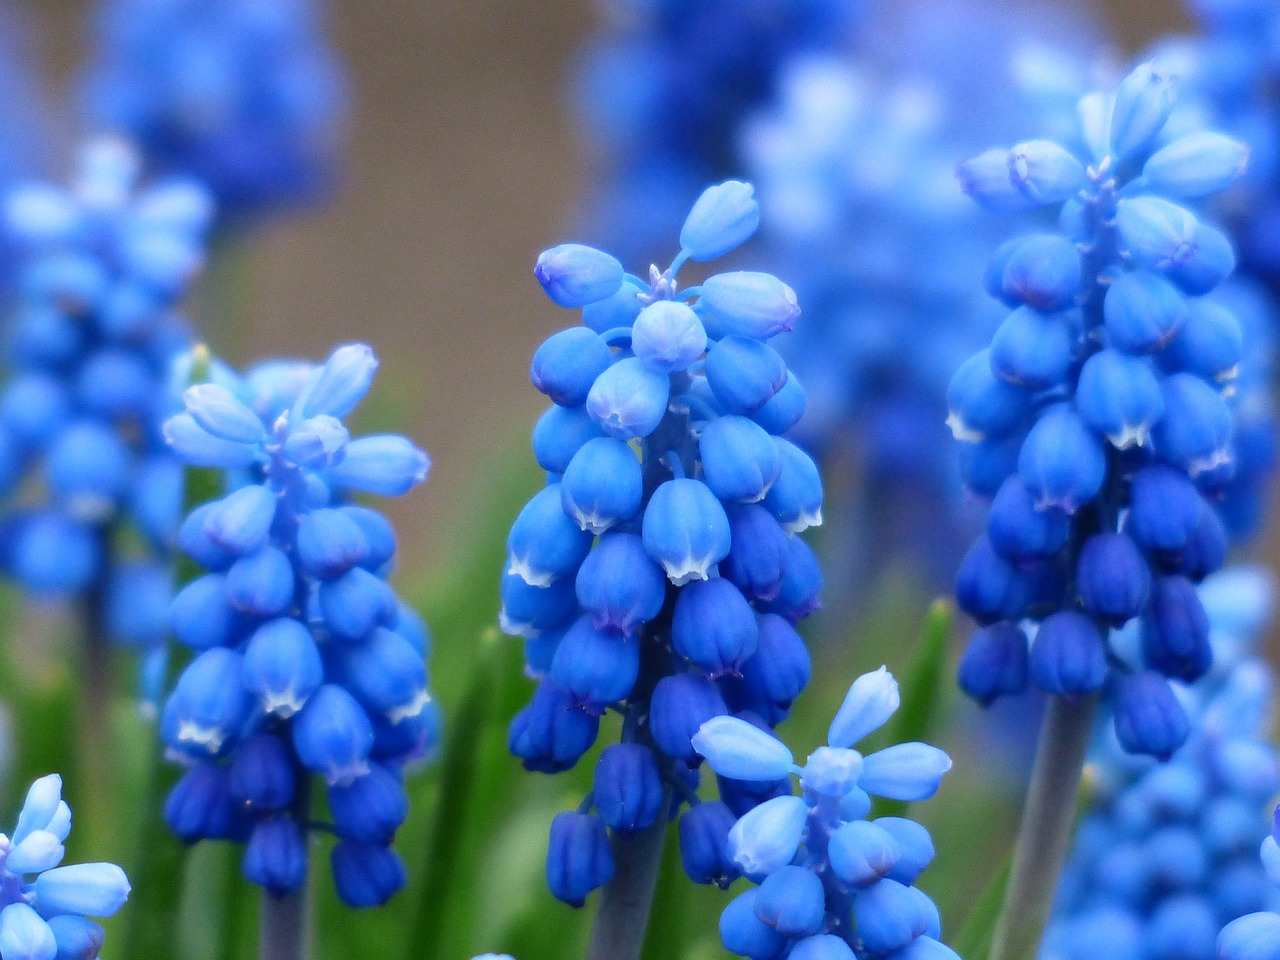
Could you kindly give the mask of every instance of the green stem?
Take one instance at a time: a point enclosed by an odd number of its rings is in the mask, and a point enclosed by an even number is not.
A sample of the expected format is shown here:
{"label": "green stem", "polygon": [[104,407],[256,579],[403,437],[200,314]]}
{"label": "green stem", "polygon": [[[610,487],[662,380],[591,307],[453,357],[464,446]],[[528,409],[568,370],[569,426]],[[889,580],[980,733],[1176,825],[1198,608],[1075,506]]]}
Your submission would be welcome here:
{"label": "green stem", "polygon": [[[613,877],[603,889],[588,948],[587,960],[640,960],[659,874],[667,825],[666,817],[660,817],[645,830],[632,835],[614,834],[612,844],[616,868]],[[670,799],[669,787],[661,809],[667,809]]]}
{"label": "green stem", "polygon": [[[73,787],[81,839],[87,852],[93,857],[106,858],[114,852],[108,849],[115,783],[110,732],[113,683],[111,651],[105,627],[105,573],[91,585],[80,598],[77,612],[80,625],[80,676],[77,718],[76,782]],[[105,546],[110,536],[105,530],[100,537]],[[104,571],[111,562],[104,552]]]}
{"label": "green stem", "polygon": [[1077,814],[1080,782],[1098,701],[1097,693],[1074,700],[1051,698],[1040,736],[1030,785],[1015,849],[1008,885],[989,960],[1036,960]]}

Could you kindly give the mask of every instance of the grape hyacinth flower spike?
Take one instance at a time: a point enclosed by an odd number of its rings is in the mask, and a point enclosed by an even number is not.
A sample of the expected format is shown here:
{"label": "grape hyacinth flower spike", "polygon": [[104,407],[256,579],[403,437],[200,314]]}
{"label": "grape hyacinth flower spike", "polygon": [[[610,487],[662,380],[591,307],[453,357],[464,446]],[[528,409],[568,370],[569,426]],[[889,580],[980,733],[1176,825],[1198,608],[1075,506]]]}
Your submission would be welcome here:
{"label": "grape hyacinth flower spike", "polygon": [[691,742],[717,774],[744,781],[773,784],[797,775],[802,796],[792,796],[789,786],[736,821],[727,835],[727,853],[733,864],[759,886],[741,894],[724,909],[719,925],[724,946],[732,952],[758,960],[787,956],[829,960],[913,956],[956,958],[941,942],[939,914],[930,898],[912,885],[935,855],[927,830],[912,821],[894,816],[868,820],[873,795],[908,802],[933,796],[952,762],[944,752],[923,743],[900,743],[864,756],[852,746],[884,724],[900,705],[897,681],[883,668],[855,680],[830,727],[827,744],[814,751],[803,766],[796,765],[788,748],[768,732],[739,717],[720,716],[703,723]]}
{"label": "grape hyacinth flower spike", "polygon": [[368,346],[350,343],[299,378],[297,364],[265,364],[232,388],[214,382],[192,386],[183,395],[186,411],[167,421],[164,434],[185,464],[225,468],[236,481],[226,496],[196,508],[181,526],[179,545],[208,572],[187,585],[174,599],[169,618],[175,637],[198,653],[181,675],[162,712],[161,733],[172,757],[189,768],[166,801],[166,819],[182,840],[230,839],[246,843],[243,873],[276,897],[298,891],[306,880],[311,812],[310,783],[317,775],[325,785],[333,823],[323,827],[338,837],[330,858],[338,896],[350,906],[365,907],[383,903],[405,883],[404,868],[390,844],[407,813],[403,766],[435,745],[440,721],[427,690],[425,626],[387,583],[397,545],[387,518],[351,500],[356,493],[400,496],[425,479],[428,457],[398,434],[351,438],[342,422],[369,390],[377,362]]}
{"label": "grape hyacinth flower spike", "polygon": [[53,960],[64,957],[88,960],[98,957],[104,941],[104,929],[89,917],[112,917],[125,903],[131,888],[122,868],[112,863],[91,863],[60,866],[72,820],[71,810],[61,796],[62,778],[54,773],[36,780],[31,786],[11,836],[0,835],[0,956],[33,960]]}
{"label": "grape hyacinth flower spike", "polygon": [[[974,492],[993,497],[987,530],[964,559],[957,578],[958,604],[980,624],[960,665],[960,685],[983,703],[1032,684],[1054,696],[1042,735],[1018,860],[993,957],[1027,956],[1038,944],[1070,828],[1075,793],[1098,696],[1107,691],[1120,744],[1132,752],[1168,758],[1188,738],[1188,720],[1170,682],[1189,683],[1210,668],[1208,624],[1193,585],[1222,564],[1227,538],[1213,498],[1225,490],[1234,463],[1230,391],[1239,355],[1225,350],[1209,365],[1191,343],[1240,343],[1237,321],[1212,295],[1235,264],[1225,235],[1192,212],[1194,202],[1223,188],[1240,171],[1239,149],[1224,137],[1209,151],[1184,149],[1185,128],[1171,142],[1164,129],[1175,103],[1175,79],[1157,63],[1145,63],[1131,71],[1112,93],[1091,93],[1080,100],[1078,138],[1066,143],[1038,139],[984,153],[960,165],[961,184],[984,208],[997,211],[1056,210],[1060,229],[1018,237],[998,247],[986,276],[988,291],[1012,308],[990,345],[959,368],[949,388],[950,423],[963,448],[964,479]],[[1114,630],[1137,619],[1140,649],[1118,649]]]}
{"label": "grape hyacinth flower spike", "polygon": [[1278,960],[1280,956],[1280,863],[1280,808],[1276,808],[1271,833],[1263,839],[1258,855],[1271,886],[1267,896],[1274,909],[1256,911],[1236,918],[1226,925],[1217,936],[1217,960]]}
{"label": "grape hyacinth flower spike", "polygon": [[[782,720],[809,678],[810,658],[793,625],[817,607],[821,576],[813,553],[797,535],[821,520],[822,486],[812,459],[782,436],[802,415],[805,395],[768,340],[790,329],[800,311],[791,289],[769,273],[715,273],[698,286],[680,289],[677,276],[684,263],[714,260],[744,242],[755,230],[760,213],[750,184],[729,181],[704,190],[680,230],[680,252],[667,270],[652,266],[648,282],[630,274],[608,253],[571,243],[540,255],[534,274],[554,303],[582,311],[583,324],[550,336],[532,358],[531,381],[554,402],[533,430],[534,454],[549,480],[523,509],[510,530],[508,569],[501,585],[503,630],[524,638],[528,673],[539,681],[531,702],[510,726],[510,747],[529,769],[551,773],[571,768],[596,740],[603,714],[611,710],[622,716],[622,741],[603,750],[593,788],[579,811],[561,813],[552,825],[547,867],[552,893],[575,906],[610,880],[593,935],[593,957],[615,947],[623,957],[638,949],[651,891],[630,889],[645,869],[624,857],[655,863],[668,815],[697,791],[700,763],[690,737],[710,717],[735,713],[768,727]],[[729,882],[736,871],[719,854],[729,822],[768,796],[774,787],[722,777],[721,802],[698,804],[680,820],[687,872],[698,882]]]}

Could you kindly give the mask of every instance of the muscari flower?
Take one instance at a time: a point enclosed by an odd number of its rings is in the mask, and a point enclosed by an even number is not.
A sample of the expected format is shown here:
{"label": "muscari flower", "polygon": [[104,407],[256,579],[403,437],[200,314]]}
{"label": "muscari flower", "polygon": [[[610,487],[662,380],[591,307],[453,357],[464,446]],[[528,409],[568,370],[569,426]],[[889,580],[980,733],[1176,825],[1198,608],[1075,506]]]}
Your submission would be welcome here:
{"label": "muscari flower", "polygon": [[111,917],[124,905],[131,888],[122,868],[110,863],[91,863],[59,866],[65,854],[64,844],[71,829],[71,811],[61,796],[62,778],[54,773],[32,783],[11,836],[0,835],[0,955],[17,960],[53,960],[64,957],[97,958],[104,942],[104,929],[89,917]]}
{"label": "muscari flower", "polygon": [[350,436],[342,422],[369,390],[377,362],[367,345],[340,346],[323,365],[265,364],[238,382],[195,384],[182,396],[187,410],[165,423],[164,434],[183,463],[229,470],[231,492],[192,511],[181,527],[178,543],[208,572],[180,590],[169,611],[175,637],[196,652],[164,705],[160,730],[172,757],[189,767],[165,805],[168,823],[182,840],[233,839],[247,844],[242,867],[247,878],[276,895],[298,888],[306,879],[310,777],[320,776],[326,787],[336,844],[330,856],[338,895],[352,907],[382,904],[405,883],[404,868],[390,844],[409,810],[403,784],[405,764],[431,750],[439,738],[439,716],[428,692],[425,664],[429,641],[424,624],[387,584],[396,548],[395,532],[384,516],[353,501],[354,494],[401,495],[425,479],[428,457],[402,435]]}
{"label": "muscari flower", "polygon": [[[724,909],[719,926],[724,946],[732,952],[760,960],[786,956],[830,960],[903,956],[899,951],[914,950],[942,958],[957,956],[942,944],[938,911],[930,899],[912,885],[935,855],[927,830],[912,821],[892,816],[867,820],[874,796],[913,802],[933,796],[951,762],[944,752],[922,743],[897,744],[864,756],[852,746],[884,724],[899,706],[899,690],[895,679],[883,668],[855,680],[829,728],[827,745],[817,748],[802,767],[794,763],[790,750],[768,732],[740,718],[721,715],[702,724],[692,741],[695,749],[719,775],[743,781],[786,785],[775,796],[746,813],[731,826],[724,842],[726,857],[735,867],[759,886],[741,894]],[[802,795],[792,795],[788,777],[798,776]]]}
{"label": "muscari flower", "polygon": [[[1240,354],[1224,349],[1211,365],[1203,352],[1182,347],[1236,321],[1211,295],[1235,264],[1226,236],[1192,212],[1188,199],[1156,184],[1173,178],[1161,156],[1173,149],[1186,179],[1224,180],[1238,165],[1233,151],[1182,151],[1164,130],[1175,101],[1175,78],[1152,62],[1131,71],[1112,94],[1093,93],[1080,100],[1078,136],[1065,144],[1039,139],[983,153],[958,168],[964,188],[985,208],[1004,211],[1058,209],[1061,230],[1011,239],[997,250],[987,276],[988,288],[1012,308],[988,348],[959,367],[948,392],[953,433],[962,444],[962,468],[970,490],[993,499],[987,530],[966,555],[957,578],[958,603],[981,624],[959,668],[962,687],[983,703],[1032,685],[1054,694],[1075,698],[1107,688],[1120,741],[1129,751],[1168,757],[1186,740],[1189,723],[1169,681],[1188,683],[1203,675],[1211,663],[1207,621],[1193,585],[1222,564],[1227,532],[1213,499],[1227,491],[1236,455],[1230,394]],[[1136,619],[1143,638],[1138,652],[1117,650],[1112,631]],[[1165,180],[1145,173],[1156,160]]]}
{"label": "muscari flower", "polygon": [[[553,823],[546,870],[553,894],[576,905],[613,875],[609,830],[626,836],[661,820],[673,794],[685,798],[697,790],[700,760],[690,740],[704,720],[732,713],[768,727],[782,720],[810,675],[809,655],[793,624],[816,609],[821,577],[815,558],[798,534],[821,520],[822,487],[814,463],[781,435],[801,417],[805,394],[768,341],[791,327],[800,311],[791,289],[770,274],[740,271],[712,275],[700,286],[681,289],[676,278],[682,264],[713,260],[749,238],[760,215],[750,184],[729,180],[702,193],[680,233],[681,251],[668,269],[651,268],[649,282],[627,274],[613,256],[575,243],[552,248],[541,255],[534,273],[553,302],[582,310],[583,324],[552,335],[533,355],[531,381],[554,402],[533,430],[534,454],[549,480],[523,509],[510,530],[508,568],[501,585],[503,630],[524,638],[528,673],[540,681],[531,701],[510,726],[510,748],[532,770],[555,772],[573,767],[598,737],[601,716],[611,708],[624,716],[623,738],[600,754],[593,792],[578,811],[561,813]],[[680,819],[680,838],[705,853],[685,858],[686,871],[698,882],[727,883],[737,872],[720,854],[730,822],[780,786],[740,781],[720,778],[721,801],[698,804]]]}
{"label": "muscari flower", "polygon": [[91,118],[98,126],[136,138],[154,168],[197,176],[213,190],[223,217],[249,217],[267,208],[310,200],[330,186],[345,97],[343,71],[325,38],[321,3],[311,0],[104,0],[99,11],[97,57],[83,85]]}

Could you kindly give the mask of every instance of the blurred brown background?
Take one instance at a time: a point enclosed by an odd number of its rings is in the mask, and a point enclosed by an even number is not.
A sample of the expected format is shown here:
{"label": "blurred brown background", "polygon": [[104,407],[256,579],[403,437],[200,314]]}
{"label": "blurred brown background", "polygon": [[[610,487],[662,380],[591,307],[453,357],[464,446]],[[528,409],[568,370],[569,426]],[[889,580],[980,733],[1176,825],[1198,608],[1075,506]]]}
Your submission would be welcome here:
{"label": "blurred brown background", "polygon": [[[527,361],[539,340],[565,322],[539,292],[530,274],[537,251],[562,239],[586,175],[561,93],[571,57],[594,15],[593,0],[330,0],[336,40],[353,74],[354,94],[345,182],[337,199],[323,210],[273,224],[259,239],[248,307],[251,326],[228,355],[234,362],[277,353],[322,358],[333,344],[356,338],[369,340],[383,360],[378,424],[401,427],[429,450],[435,462],[430,483],[395,508],[406,537],[405,566],[444,564],[461,502],[488,479],[486,469],[501,448],[525,435],[544,403],[526,382]],[[53,83],[66,79],[81,50],[86,0],[0,0],[28,8],[41,23],[38,62],[54,64]],[[1130,49],[1185,22],[1178,0],[1114,0],[1107,6],[1112,30]]]}

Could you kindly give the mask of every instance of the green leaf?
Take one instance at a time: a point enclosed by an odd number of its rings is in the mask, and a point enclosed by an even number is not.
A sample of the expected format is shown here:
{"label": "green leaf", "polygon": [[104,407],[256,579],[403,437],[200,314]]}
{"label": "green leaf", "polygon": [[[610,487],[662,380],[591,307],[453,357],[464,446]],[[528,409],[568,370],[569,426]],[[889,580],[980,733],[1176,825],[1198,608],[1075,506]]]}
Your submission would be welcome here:
{"label": "green leaf", "polygon": [[1004,859],[1000,868],[988,884],[959,935],[952,941],[951,946],[959,956],[969,960],[978,960],[989,955],[997,923],[999,919],[1011,872],[1013,855],[1011,850]]}

